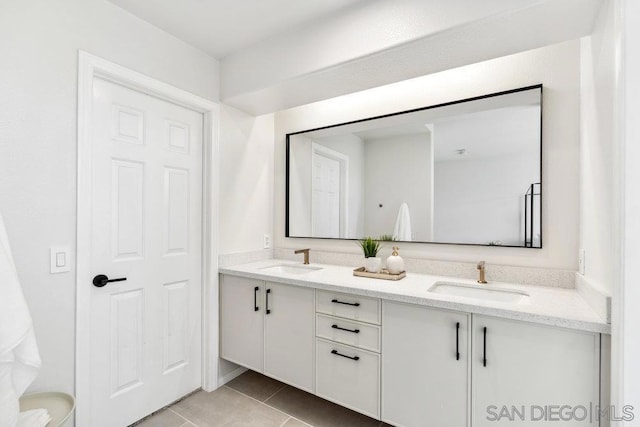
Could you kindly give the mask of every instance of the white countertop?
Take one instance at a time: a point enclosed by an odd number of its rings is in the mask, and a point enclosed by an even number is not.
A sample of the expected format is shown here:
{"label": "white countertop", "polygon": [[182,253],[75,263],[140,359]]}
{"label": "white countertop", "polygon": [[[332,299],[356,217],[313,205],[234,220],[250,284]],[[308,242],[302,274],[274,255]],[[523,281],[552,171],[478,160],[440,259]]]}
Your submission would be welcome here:
{"label": "white countertop", "polygon": [[384,280],[353,276],[353,268],[333,265],[311,264],[310,266],[323,268],[303,275],[296,275],[271,272],[262,268],[279,265],[303,265],[299,263],[286,260],[272,259],[253,263],[219,268],[220,273],[267,281],[373,297],[440,308],[467,312],[587,331],[610,334],[611,326],[594,311],[575,289],[568,289],[493,282],[486,285],[478,285],[489,288],[506,288],[520,290],[529,294],[529,301],[520,303],[496,302],[434,293],[427,290],[438,281],[477,285],[473,280],[449,277],[407,273],[406,277],[398,281]]}

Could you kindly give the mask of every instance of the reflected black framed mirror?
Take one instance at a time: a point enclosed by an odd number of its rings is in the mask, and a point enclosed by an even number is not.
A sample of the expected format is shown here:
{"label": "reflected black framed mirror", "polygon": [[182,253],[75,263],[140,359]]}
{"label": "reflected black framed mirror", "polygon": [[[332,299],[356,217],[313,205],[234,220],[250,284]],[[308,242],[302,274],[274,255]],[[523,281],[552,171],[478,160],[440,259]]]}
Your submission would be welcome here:
{"label": "reflected black framed mirror", "polygon": [[359,239],[370,236],[376,239],[411,242],[537,248],[542,248],[542,84],[437,105],[287,134],[286,139],[286,238]]}

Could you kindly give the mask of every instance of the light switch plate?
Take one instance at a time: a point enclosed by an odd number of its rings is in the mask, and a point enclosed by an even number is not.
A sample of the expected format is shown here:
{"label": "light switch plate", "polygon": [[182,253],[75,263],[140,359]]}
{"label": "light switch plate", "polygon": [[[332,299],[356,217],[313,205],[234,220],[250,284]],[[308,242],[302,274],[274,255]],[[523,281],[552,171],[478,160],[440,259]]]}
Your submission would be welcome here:
{"label": "light switch plate", "polygon": [[584,275],[585,273],[585,250],[580,248],[579,252],[578,269],[579,274]]}
{"label": "light switch plate", "polygon": [[68,272],[71,270],[70,261],[70,247],[56,246],[58,247],[50,247],[50,273],[53,274]]}

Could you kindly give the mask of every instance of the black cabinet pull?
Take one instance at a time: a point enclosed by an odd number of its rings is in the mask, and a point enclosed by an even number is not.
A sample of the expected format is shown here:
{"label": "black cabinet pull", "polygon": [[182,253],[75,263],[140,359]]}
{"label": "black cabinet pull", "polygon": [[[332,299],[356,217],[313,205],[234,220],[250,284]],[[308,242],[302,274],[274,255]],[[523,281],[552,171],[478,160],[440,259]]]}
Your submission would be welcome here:
{"label": "black cabinet pull", "polygon": [[332,350],[331,353],[332,354],[346,358],[356,361],[360,360],[359,356],[348,356],[340,353],[336,350]]}
{"label": "black cabinet pull", "polygon": [[487,332],[487,327],[484,327],[483,330],[483,367],[486,367],[487,362],[486,353]]}
{"label": "black cabinet pull", "polygon": [[94,286],[98,287],[102,287],[106,285],[107,283],[123,281],[127,280],[127,278],[126,277],[114,279],[109,279],[106,275],[100,274],[94,277],[92,282]]}
{"label": "black cabinet pull", "polygon": [[458,321],[456,324],[456,360],[459,360],[460,356],[459,349],[459,334],[460,324]]}
{"label": "black cabinet pull", "polygon": [[339,299],[334,299],[330,302],[340,304],[353,306],[358,307],[360,306],[360,303],[356,302],[356,303],[343,302],[338,300]]}
{"label": "black cabinet pull", "polygon": [[269,308],[269,294],[271,293],[271,289],[267,289],[266,292],[266,308],[265,310],[266,314],[270,314],[271,312],[271,310]]}
{"label": "black cabinet pull", "polygon": [[333,329],[337,329],[340,330],[355,333],[357,334],[361,331],[358,329],[353,329],[353,330],[340,327],[336,324],[333,324],[332,327]]}
{"label": "black cabinet pull", "polygon": [[257,304],[257,294],[259,290],[259,288],[257,285],[254,289],[254,311],[258,311],[259,309],[258,305]]}

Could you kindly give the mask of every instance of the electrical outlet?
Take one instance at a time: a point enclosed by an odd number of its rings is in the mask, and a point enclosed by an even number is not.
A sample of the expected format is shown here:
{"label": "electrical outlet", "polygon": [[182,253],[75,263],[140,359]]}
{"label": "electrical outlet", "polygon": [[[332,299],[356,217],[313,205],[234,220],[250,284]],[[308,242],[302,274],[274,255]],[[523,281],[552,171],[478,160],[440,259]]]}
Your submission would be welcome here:
{"label": "electrical outlet", "polygon": [[585,274],[585,250],[580,248],[579,253],[578,268],[578,272],[583,275]]}
{"label": "electrical outlet", "polygon": [[270,234],[264,234],[263,239],[263,247],[264,249],[268,249],[271,248],[271,238]]}

